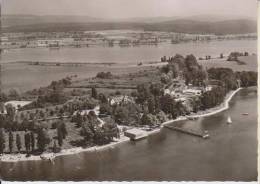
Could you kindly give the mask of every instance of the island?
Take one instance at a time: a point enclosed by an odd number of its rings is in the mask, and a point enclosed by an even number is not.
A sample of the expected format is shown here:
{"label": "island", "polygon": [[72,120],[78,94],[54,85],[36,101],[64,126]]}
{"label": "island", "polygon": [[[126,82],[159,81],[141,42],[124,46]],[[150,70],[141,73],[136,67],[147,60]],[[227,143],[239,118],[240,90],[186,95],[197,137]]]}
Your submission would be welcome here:
{"label": "island", "polygon": [[10,90],[8,94],[1,92],[0,119],[0,160],[5,162],[35,160],[48,160],[52,162],[55,157],[61,155],[78,153],[84,151],[95,151],[106,148],[119,143],[145,137],[160,130],[164,125],[178,121],[212,115],[228,108],[228,104],[231,99],[240,89],[257,85],[257,72],[249,71],[234,71],[230,68],[207,68],[200,65],[193,54],[184,56],[177,54],[166,60],[164,65],[152,65],[141,71],[116,75],[105,71],[97,73],[96,77],[85,79],[79,79],[75,76],[69,76],[57,81],[53,81],[47,86],[25,92],[20,94],[14,89]]}

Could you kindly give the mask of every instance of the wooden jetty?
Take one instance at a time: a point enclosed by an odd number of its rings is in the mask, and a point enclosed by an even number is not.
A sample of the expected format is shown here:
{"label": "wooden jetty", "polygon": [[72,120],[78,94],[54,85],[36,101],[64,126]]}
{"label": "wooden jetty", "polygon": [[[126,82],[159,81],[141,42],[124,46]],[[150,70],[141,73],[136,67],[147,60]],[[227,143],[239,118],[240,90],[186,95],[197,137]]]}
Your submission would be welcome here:
{"label": "wooden jetty", "polygon": [[203,132],[201,133],[190,130],[187,130],[182,128],[166,125],[163,126],[169,129],[181,132],[187,134],[203,138],[204,139],[209,138],[209,134],[207,132]]}

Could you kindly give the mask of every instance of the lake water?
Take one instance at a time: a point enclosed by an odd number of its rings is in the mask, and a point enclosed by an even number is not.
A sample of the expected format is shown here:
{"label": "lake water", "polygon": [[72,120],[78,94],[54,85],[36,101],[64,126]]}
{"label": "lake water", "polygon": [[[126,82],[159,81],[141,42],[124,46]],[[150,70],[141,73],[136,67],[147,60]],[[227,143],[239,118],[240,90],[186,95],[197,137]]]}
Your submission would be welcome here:
{"label": "lake water", "polygon": [[[59,157],[55,159],[55,164],[53,165],[47,161],[34,161],[14,163],[0,163],[0,175],[5,180],[67,180],[65,181],[96,180],[101,181],[105,180],[124,181],[128,180],[173,181],[233,181],[256,181],[257,177],[257,94],[251,89],[244,89],[237,94],[230,102],[231,108],[225,111],[209,117],[201,118],[195,121],[184,121],[178,126],[182,126],[196,130],[209,130],[210,138],[206,140],[177,132],[167,129],[163,129],[158,133],[150,136],[146,139],[136,142],[128,142],[100,152],[94,153],[83,153]],[[229,125],[226,122],[228,116],[231,116],[233,124]],[[240,115],[246,112],[250,114],[247,116]]]}
{"label": "lake water", "polygon": [[[4,92],[14,88],[21,92],[48,85],[52,80],[58,80],[67,76],[77,74],[79,79],[94,77],[99,71],[110,71],[115,74],[125,73],[131,71],[126,65],[134,65],[137,69],[137,63],[141,61],[145,62],[152,61],[159,61],[163,55],[172,56],[178,53],[185,55],[193,53],[197,57],[205,57],[205,55],[217,56],[221,53],[227,54],[233,51],[247,51],[251,54],[257,52],[256,44],[256,40],[232,40],[228,41],[218,41],[194,43],[168,44],[160,44],[156,46],[124,47],[111,47],[73,48],[64,48],[57,50],[50,50],[46,48],[34,49],[23,49],[11,50],[7,53],[3,53],[0,59],[0,63],[5,63],[2,67],[2,85]],[[117,65],[106,66],[94,65],[87,65],[78,67],[64,66],[57,67],[53,66],[32,66],[25,64],[17,63],[13,64],[17,61],[31,61],[54,62],[99,62],[103,63],[112,62],[120,63]],[[238,65],[234,62],[204,61],[200,61],[200,63],[208,67],[229,67],[235,70],[257,70],[257,61],[256,56],[245,65]],[[138,66],[140,69],[144,66]]]}
{"label": "lake water", "polygon": [[193,54],[197,57],[205,57],[205,55],[218,56],[222,53],[226,55],[233,51],[256,53],[257,51],[257,40],[226,40],[224,41],[196,42],[173,44],[164,43],[157,46],[122,47],[100,47],[78,48],[64,48],[56,50],[51,50],[47,48],[27,49],[21,49],[11,50],[8,52],[2,54],[1,62],[28,61],[53,62],[95,62],[106,63],[110,62],[117,63],[134,63],[152,61],[159,61],[162,56],[172,56],[178,53],[184,55]]}

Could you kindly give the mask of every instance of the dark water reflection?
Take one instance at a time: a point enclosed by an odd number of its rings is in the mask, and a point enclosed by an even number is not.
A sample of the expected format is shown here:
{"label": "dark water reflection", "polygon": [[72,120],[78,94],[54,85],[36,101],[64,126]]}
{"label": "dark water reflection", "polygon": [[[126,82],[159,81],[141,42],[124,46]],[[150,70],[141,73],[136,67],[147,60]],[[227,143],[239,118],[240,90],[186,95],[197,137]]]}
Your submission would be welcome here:
{"label": "dark water reflection", "polygon": [[[0,172],[3,179],[8,180],[91,180],[115,180],[119,181],[126,180],[134,180],[179,181],[183,180],[224,181],[230,180],[241,181],[255,181],[257,177],[257,95],[250,90],[243,90],[236,95],[230,103],[231,108],[228,110],[210,117],[202,118],[195,121],[188,121],[182,122],[183,126],[197,130],[208,130],[211,136],[210,139],[206,140],[165,129],[159,133],[151,136],[147,139],[136,142],[128,142],[100,152],[84,153],[59,157],[55,159],[55,165],[45,161],[39,161],[12,163],[1,163]],[[233,124],[229,126],[226,122],[228,116],[231,116]],[[246,112],[250,114],[247,116],[240,115]]]}

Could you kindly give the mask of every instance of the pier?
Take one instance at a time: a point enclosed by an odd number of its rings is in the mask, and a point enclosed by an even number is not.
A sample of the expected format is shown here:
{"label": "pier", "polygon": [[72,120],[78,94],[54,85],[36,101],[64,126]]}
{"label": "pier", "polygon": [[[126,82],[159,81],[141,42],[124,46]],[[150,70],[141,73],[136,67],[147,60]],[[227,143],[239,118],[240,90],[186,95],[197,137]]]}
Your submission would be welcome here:
{"label": "pier", "polygon": [[147,132],[139,129],[134,128],[129,130],[128,130],[124,132],[124,134],[125,136],[131,138],[129,139],[134,141],[142,139],[147,137],[148,136]]}
{"label": "pier", "polygon": [[166,125],[163,126],[169,129],[181,132],[187,134],[199,137],[204,139],[209,138],[209,134],[205,132],[203,132],[201,133],[190,130],[187,130],[182,128]]}

